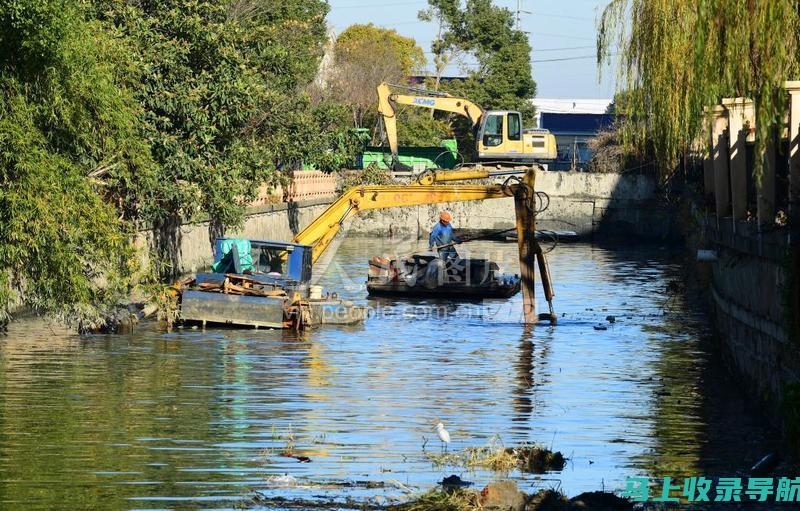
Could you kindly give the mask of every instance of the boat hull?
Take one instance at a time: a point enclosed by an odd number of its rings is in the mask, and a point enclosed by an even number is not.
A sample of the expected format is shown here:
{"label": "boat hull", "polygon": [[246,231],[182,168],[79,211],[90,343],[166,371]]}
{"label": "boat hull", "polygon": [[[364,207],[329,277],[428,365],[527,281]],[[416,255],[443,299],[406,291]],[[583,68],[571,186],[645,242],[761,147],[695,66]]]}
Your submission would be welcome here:
{"label": "boat hull", "polygon": [[419,297],[462,298],[466,299],[485,298],[508,298],[520,292],[520,284],[517,280],[515,284],[505,285],[501,284],[481,285],[447,284],[431,289],[419,286],[409,286],[403,282],[388,282],[384,283],[372,282],[367,282],[367,290],[370,296],[396,296]]}
{"label": "boat hull", "polygon": [[497,263],[486,259],[452,257],[440,258],[436,253],[414,254],[410,258],[392,259],[377,257],[372,258],[369,263],[369,271],[366,288],[370,296],[439,297],[453,299],[508,298],[519,292],[521,283],[519,275],[502,274]]}

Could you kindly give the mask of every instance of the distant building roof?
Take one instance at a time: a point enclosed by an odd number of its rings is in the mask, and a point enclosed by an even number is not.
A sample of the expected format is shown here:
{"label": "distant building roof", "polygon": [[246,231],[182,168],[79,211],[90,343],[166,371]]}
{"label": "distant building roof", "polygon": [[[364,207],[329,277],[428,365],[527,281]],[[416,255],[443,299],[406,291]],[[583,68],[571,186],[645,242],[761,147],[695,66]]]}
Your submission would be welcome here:
{"label": "distant building roof", "polygon": [[532,102],[536,109],[534,124],[539,127],[543,127],[541,115],[545,113],[574,114],[605,114],[609,106],[612,102],[612,99],[570,99],[548,98],[534,98]]}
{"label": "distant building roof", "polygon": [[548,98],[535,98],[531,101],[539,112],[563,113],[583,113],[602,114],[606,113],[608,106],[612,103],[613,99],[570,99]]}
{"label": "distant building roof", "polygon": [[594,135],[603,128],[613,123],[613,116],[606,114],[580,113],[563,113],[541,112],[539,127],[547,129],[552,133],[556,135],[562,134],[581,135]]}

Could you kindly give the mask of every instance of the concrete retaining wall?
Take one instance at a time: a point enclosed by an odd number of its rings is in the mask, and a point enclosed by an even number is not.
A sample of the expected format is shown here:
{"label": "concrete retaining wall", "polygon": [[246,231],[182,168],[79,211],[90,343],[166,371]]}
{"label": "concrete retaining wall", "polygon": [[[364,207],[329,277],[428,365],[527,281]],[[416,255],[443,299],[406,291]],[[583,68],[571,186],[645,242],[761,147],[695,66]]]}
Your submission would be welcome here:
{"label": "concrete retaining wall", "polygon": [[[598,234],[605,236],[621,235],[655,239],[673,236],[670,209],[657,202],[655,179],[642,175],[594,174],[578,172],[538,172],[536,180],[536,190],[545,192],[550,198],[549,207],[537,216],[537,226],[542,229],[576,231],[580,236],[589,237]],[[513,198],[495,200],[428,205],[367,212],[352,221],[350,232],[374,235],[414,235],[425,238],[443,208],[453,212],[455,227],[490,230],[512,228],[515,224]]]}
{"label": "concrete retaining wall", "polygon": [[705,247],[716,249],[719,259],[711,267],[710,295],[717,329],[727,358],[753,397],[772,409],[773,417],[779,417],[783,394],[789,386],[800,382],[800,353],[790,339],[786,329],[786,307],[784,293],[788,275],[787,257],[788,249],[787,231],[783,230],[759,233],[755,222],[733,222],[730,217],[718,221],[712,215],[704,219]]}
{"label": "concrete retaining wall", "polygon": [[[558,230],[572,230],[583,236],[620,234],[650,238],[663,238],[670,235],[670,211],[656,201],[656,183],[654,179],[639,175],[595,174],[575,172],[539,172],[535,189],[546,192],[550,199],[549,208],[538,216],[539,228]],[[437,221],[439,211],[446,208],[453,212],[455,227],[492,230],[511,228],[516,224],[512,198],[504,199],[421,206],[366,212],[355,218],[349,226],[348,233],[352,235],[411,236],[426,237],[431,227]],[[260,206],[249,213],[242,229],[225,233],[230,236],[288,241],[322,212],[332,199],[318,200]],[[212,246],[208,232],[208,222],[200,221],[181,226],[179,265],[182,273],[191,273],[208,266],[213,261]]]}

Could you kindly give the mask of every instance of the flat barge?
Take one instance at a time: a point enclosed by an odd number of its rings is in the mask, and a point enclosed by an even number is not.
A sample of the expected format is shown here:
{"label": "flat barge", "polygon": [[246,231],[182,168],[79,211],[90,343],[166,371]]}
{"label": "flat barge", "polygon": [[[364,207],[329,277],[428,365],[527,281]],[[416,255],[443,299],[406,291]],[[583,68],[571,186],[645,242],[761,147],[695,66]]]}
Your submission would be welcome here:
{"label": "flat barge", "polygon": [[366,286],[370,296],[438,297],[452,299],[499,298],[508,298],[519,292],[521,283],[519,275],[503,274],[496,263],[486,259],[466,258],[440,258],[434,253],[424,253],[401,259],[391,259],[376,257],[370,260],[368,278]]}
{"label": "flat barge", "polygon": [[297,330],[320,325],[344,325],[364,322],[368,309],[338,298],[337,293],[323,293],[320,287],[311,285],[311,247],[300,244],[229,238],[219,238],[216,243],[215,262],[211,272],[198,274],[181,285],[179,299],[181,321],[191,324],[245,326],[257,328],[292,329]]}

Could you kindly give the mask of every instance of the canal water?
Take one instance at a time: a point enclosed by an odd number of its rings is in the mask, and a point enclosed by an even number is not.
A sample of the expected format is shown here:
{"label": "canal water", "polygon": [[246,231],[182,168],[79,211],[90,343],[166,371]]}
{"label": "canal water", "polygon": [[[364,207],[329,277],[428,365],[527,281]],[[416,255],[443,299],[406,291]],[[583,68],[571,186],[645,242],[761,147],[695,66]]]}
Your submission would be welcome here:
{"label": "canal water", "polygon": [[[511,446],[534,442],[562,452],[569,459],[564,470],[540,475],[511,473],[525,492],[557,487],[572,496],[583,491],[621,489],[627,476],[676,476],[733,473],[761,456],[769,440],[759,437],[760,426],[743,406],[733,384],[709,363],[707,319],[679,296],[680,268],[674,254],[660,247],[601,248],[583,244],[560,245],[550,254],[559,325],[525,328],[521,323],[521,298],[454,303],[431,300],[367,300],[364,286],[366,262],[373,255],[407,251],[420,245],[379,239],[348,238],[343,242],[320,284],[373,308],[365,325],[356,327],[324,327],[299,335],[278,331],[222,329],[162,331],[152,323],[128,335],[79,336],[34,319],[17,321],[0,341],[0,509],[112,509],[231,508],[250,504],[254,495],[325,502],[329,500],[380,503],[430,488],[452,473],[480,487],[500,475],[491,472],[436,464],[431,460],[442,452],[433,425],[443,421],[452,438],[448,452],[495,443]],[[473,256],[488,256],[515,273],[516,244],[486,241],[469,244]]]}

